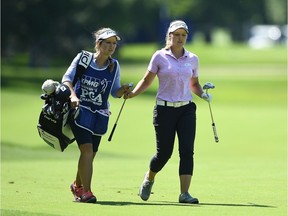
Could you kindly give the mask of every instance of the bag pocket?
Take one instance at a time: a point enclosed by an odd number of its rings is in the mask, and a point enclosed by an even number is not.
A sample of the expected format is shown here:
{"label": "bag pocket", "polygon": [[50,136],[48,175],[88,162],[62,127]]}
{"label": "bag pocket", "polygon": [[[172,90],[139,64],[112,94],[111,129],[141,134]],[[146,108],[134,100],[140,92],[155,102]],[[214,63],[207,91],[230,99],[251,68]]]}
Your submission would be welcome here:
{"label": "bag pocket", "polygon": [[93,112],[85,108],[81,107],[80,106],[79,114],[75,121],[75,123],[76,125],[89,131],[93,134],[96,135],[103,135],[107,132],[109,119],[109,116],[96,110],[97,111]]}

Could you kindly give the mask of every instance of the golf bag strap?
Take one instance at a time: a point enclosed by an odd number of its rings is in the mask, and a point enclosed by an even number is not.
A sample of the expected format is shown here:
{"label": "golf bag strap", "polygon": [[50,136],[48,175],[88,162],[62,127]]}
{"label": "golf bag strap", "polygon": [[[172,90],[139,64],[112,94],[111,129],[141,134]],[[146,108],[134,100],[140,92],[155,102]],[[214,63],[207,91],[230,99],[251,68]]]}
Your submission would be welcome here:
{"label": "golf bag strap", "polygon": [[83,49],[78,63],[76,68],[76,72],[73,81],[73,85],[74,87],[80,77],[84,74],[85,70],[87,69],[91,62],[93,58],[93,53],[84,50]]}

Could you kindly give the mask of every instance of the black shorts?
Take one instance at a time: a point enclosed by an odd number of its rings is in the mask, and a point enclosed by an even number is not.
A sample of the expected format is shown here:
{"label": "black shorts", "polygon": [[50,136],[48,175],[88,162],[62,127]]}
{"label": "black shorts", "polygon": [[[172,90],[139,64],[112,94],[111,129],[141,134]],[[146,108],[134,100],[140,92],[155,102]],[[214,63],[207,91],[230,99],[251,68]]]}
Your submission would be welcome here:
{"label": "black shorts", "polygon": [[72,130],[75,137],[76,143],[77,141],[78,146],[80,145],[89,143],[93,145],[93,152],[97,152],[98,150],[101,139],[101,136],[95,135],[94,135],[89,131],[82,128],[76,125],[74,121],[73,120],[70,124]]}

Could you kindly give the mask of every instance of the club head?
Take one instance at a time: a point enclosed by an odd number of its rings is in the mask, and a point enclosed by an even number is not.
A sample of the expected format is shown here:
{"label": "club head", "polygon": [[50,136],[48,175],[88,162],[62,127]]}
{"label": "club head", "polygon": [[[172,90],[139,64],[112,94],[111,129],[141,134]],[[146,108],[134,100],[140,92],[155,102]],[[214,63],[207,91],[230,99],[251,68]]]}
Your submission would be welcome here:
{"label": "club head", "polygon": [[206,82],[203,87],[203,89],[207,90],[210,89],[214,89],[215,87],[212,83],[208,82]]}

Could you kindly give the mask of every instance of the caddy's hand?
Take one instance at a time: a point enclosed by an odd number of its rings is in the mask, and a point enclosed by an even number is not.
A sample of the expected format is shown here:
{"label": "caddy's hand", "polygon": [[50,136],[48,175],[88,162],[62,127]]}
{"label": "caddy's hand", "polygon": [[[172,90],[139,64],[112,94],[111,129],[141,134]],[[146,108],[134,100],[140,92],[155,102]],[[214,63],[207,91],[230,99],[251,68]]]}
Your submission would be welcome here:
{"label": "caddy's hand", "polygon": [[80,101],[76,95],[71,95],[70,99],[71,103],[70,103],[72,108],[74,108],[79,107],[79,103]]}
{"label": "caddy's hand", "polygon": [[129,84],[125,84],[122,86],[123,90],[123,94],[126,94],[131,92],[132,91],[131,88],[132,86]]}
{"label": "caddy's hand", "polygon": [[124,97],[132,92],[133,83],[128,83],[130,84],[125,84],[121,86],[120,90],[121,94],[122,95],[124,99],[128,99]]}
{"label": "caddy's hand", "polygon": [[201,98],[208,102],[211,102],[212,100],[212,96],[209,94],[204,92],[201,94]]}

